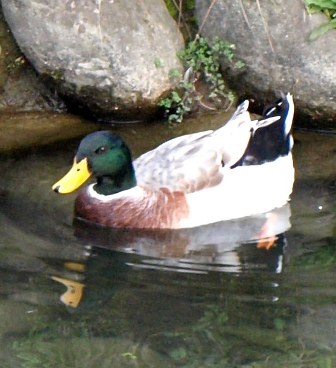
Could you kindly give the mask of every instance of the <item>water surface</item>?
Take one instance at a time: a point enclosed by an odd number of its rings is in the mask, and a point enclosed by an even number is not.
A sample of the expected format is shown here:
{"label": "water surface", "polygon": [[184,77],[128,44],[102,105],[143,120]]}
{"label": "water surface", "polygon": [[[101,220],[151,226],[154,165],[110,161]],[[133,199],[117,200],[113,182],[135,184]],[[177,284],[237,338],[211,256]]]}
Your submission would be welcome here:
{"label": "water surface", "polygon": [[[58,196],[49,189],[69,168],[78,140],[1,158],[0,199],[0,309],[1,367],[291,367],[336,367],[336,290],[335,275],[336,253],[336,183],[334,159],[336,144],[336,136],[296,131],[295,157],[296,181],[293,196],[289,205],[270,214],[182,231],[111,231],[88,226],[79,222],[73,222],[72,208],[75,195]],[[204,121],[187,121],[178,129],[170,129],[160,123],[154,124],[150,134],[147,126],[135,125],[111,128],[123,134],[136,155],[171,137],[190,131],[212,128],[218,125],[223,117],[213,116]],[[276,234],[272,248],[266,249],[270,239],[259,238]],[[265,233],[265,223],[271,219],[271,232]]]}

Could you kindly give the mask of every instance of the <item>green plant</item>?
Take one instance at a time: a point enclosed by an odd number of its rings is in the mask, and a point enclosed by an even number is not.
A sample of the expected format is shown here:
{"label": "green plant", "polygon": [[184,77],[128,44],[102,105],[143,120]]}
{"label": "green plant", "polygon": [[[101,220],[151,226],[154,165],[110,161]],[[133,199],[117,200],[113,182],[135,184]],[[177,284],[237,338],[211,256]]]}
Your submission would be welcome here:
{"label": "green plant", "polygon": [[182,122],[184,115],[191,110],[191,106],[193,102],[191,95],[192,95],[192,91],[185,88],[183,92],[183,96],[180,95],[181,92],[176,91],[172,91],[169,96],[163,99],[159,102],[159,106],[165,108],[165,113],[168,117],[168,121],[171,122],[178,123]]}
{"label": "green plant", "polygon": [[27,62],[24,56],[18,56],[13,60],[8,63],[7,68],[8,71],[11,72],[17,71],[19,69],[24,65],[27,63]]}
{"label": "green plant", "polygon": [[312,31],[309,38],[311,40],[315,40],[322,35],[328,31],[332,29],[336,29],[336,0],[305,0],[307,7],[308,12],[312,14],[318,12],[322,12],[329,17],[329,21],[321,25]]}
{"label": "green plant", "polygon": [[[194,40],[190,41],[187,45],[185,49],[181,50],[178,55],[182,61],[186,71],[182,80],[178,81],[178,90],[174,91],[167,97],[163,99],[159,102],[159,106],[164,108],[170,122],[178,123],[182,121],[185,114],[193,110],[199,104],[206,106],[202,101],[203,95],[197,90],[196,85],[198,81],[204,81],[207,87],[208,97],[212,103],[218,103],[227,101],[229,106],[233,102],[234,98],[233,94],[227,87],[220,71],[220,58],[224,57],[233,63],[234,55],[234,45],[216,38],[210,46],[206,39],[197,35]],[[173,69],[171,72],[171,78],[176,78],[178,74]],[[234,67],[241,68],[244,64],[240,62],[236,62]]]}

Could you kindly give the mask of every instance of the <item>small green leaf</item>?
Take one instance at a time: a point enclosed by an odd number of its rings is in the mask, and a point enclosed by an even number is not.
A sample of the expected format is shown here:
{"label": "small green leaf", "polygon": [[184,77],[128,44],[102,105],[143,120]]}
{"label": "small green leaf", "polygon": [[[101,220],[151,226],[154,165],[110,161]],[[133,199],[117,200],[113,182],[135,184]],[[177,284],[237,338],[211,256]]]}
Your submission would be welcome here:
{"label": "small green leaf", "polygon": [[172,101],[177,103],[181,102],[182,99],[178,93],[179,92],[173,91],[171,95]]}
{"label": "small green leaf", "polygon": [[176,78],[180,77],[181,74],[178,69],[174,68],[175,69],[171,69],[169,72],[169,77],[173,79]]}
{"label": "small green leaf", "polygon": [[332,20],[327,23],[323,24],[317,28],[312,31],[309,37],[309,40],[312,41],[316,40],[316,39],[324,34],[328,31],[336,28],[336,19],[335,19],[333,20]]}
{"label": "small green leaf", "polygon": [[154,64],[156,67],[157,68],[162,68],[163,66],[163,61],[159,58],[158,57],[154,59]]}

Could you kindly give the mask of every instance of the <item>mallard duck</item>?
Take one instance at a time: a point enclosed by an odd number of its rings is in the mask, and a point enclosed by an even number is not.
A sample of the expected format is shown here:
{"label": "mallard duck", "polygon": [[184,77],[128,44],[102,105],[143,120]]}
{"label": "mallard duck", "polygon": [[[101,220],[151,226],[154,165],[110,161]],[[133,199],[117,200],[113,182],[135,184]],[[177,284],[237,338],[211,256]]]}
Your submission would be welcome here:
{"label": "mallard duck", "polygon": [[58,193],[70,193],[77,189],[91,176],[96,177],[96,182],[81,190],[75,201],[75,217],[104,226],[120,228],[163,228],[170,229],[189,228],[226,220],[261,214],[286,204],[292,191],[294,179],[294,171],[291,151],[293,142],[290,132],[294,113],[294,105],[292,95],[288,93],[271,105],[266,107],[260,120],[251,120],[248,110],[249,101],[245,101],[239,105],[232,117],[224,126],[214,131],[210,130],[186,135],[167,141],[156,148],[142,155],[133,162],[130,150],[121,137],[110,131],[100,131],[89,134],[81,141],[71,169],[62,179],[53,185],[53,190]]}

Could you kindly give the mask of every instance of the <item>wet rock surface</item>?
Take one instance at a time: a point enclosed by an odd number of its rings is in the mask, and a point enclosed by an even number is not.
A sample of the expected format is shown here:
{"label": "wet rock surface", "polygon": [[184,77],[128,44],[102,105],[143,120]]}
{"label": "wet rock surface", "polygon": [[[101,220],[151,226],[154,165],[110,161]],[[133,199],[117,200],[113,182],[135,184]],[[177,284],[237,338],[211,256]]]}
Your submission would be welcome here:
{"label": "wet rock surface", "polygon": [[4,113],[0,114],[0,154],[4,153],[9,154],[16,151],[21,151],[51,144],[75,138],[80,137],[93,131],[98,130],[99,126],[76,116],[68,114],[61,114],[49,112],[27,112],[14,114],[8,113]]}

